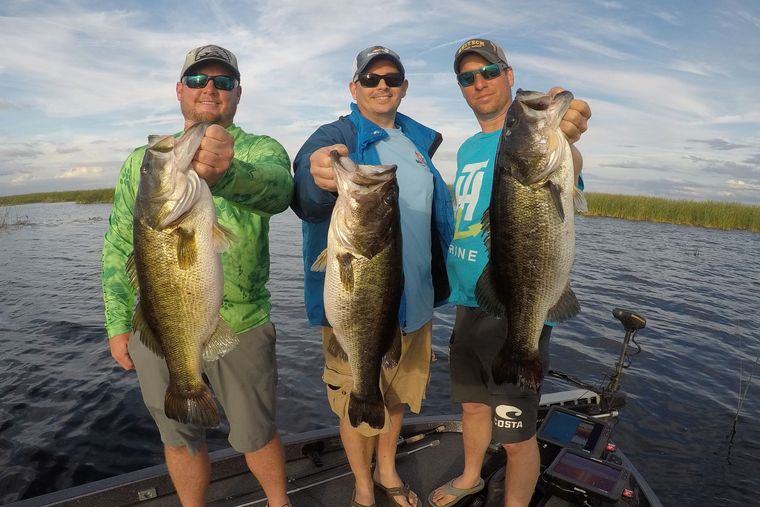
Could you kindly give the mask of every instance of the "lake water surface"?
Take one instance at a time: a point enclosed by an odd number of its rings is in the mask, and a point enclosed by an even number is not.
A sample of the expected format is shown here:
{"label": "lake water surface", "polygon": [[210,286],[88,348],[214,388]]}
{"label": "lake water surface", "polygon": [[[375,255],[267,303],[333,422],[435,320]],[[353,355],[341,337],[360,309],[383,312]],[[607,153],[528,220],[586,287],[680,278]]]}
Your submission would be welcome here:
{"label": "lake water surface", "polygon": [[[628,454],[667,506],[713,505],[728,506],[758,505],[760,449],[760,332],[760,234],[720,231],[674,225],[580,217],[577,223],[577,258],[571,282],[583,308],[578,317],[556,329],[552,337],[552,367],[594,383],[603,383],[617,359],[623,330],[610,313],[615,306],[637,311],[647,319],[647,326],[636,338],[643,349],[621,380],[629,399],[614,432],[615,442]],[[159,436],[143,405],[134,373],[121,370],[110,357],[103,322],[100,282],[100,252],[111,206],[65,204],[24,205],[0,210],[27,224],[0,230],[0,504],[88,482],[163,462]],[[272,265],[270,281],[280,377],[278,423],[284,435],[333,425],[337,422],[327,406],[320,377],[321,349],[318,330],[308,327],[303,308],[300,221],[289,211],[273,218],[270,233]],[[451,306],[437,310],[434,325],[434,350],[437,355],[423,416],[457,412],[448,399],[447,346],[455,314]],[[208,434],[211,450],[227,447],[225,425]]]}

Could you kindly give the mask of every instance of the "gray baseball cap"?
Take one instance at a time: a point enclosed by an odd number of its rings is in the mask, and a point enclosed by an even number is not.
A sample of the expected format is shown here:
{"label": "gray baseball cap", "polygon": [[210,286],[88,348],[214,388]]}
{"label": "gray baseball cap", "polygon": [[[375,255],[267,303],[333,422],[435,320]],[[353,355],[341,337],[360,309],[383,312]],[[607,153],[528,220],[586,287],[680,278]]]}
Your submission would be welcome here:
{"label": "gray baseball cap", "polygon": [[390,60],[397,66],[400,73],[405,75],[405,71],[398,54],[388,48],[381,46],[371,46],[361,51],[357,56],[353,65],[353,76],[352,81],[356,82],[360,74],[362,74],[372,61],[379,58]]}
{"label": "gray baseball cap", "polygon": [[455,54],[454,69],[455,73],[459,73],[459,66],[462,58],[469,53],[475,53],[481,56],[491,63],[503,63],[508,66],[505,54],[501,47],[492,41],[485,39],[474,38],[476,39],[469,39],[458,48]]}
{"label": "gray baseball cap", "polygon": [[240,80],[240,73],[238,68],[237,59],[233,53],[219,46],[213,45],[206,45],[194,49],[188,52],[181,70],[180,79],[186,75],[193,68],[202,63],[215,62],[225,65],[231,69],[236,79]]}

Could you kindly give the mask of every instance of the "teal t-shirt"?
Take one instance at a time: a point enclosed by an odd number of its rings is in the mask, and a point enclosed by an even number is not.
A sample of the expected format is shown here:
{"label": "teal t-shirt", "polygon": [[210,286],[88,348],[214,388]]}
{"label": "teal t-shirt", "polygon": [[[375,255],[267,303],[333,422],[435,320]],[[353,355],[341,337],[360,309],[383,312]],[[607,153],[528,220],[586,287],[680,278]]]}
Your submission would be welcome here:
{"label": "teal t-shirt", "polygon": [[447,269],[451,290],[449,301],[457,305],[473,307],[479,306],[475,296],[475,286],[488,260],[488,252],[483,239],[481,220],[484,213],[489,207],[493,181],[493,167],[501,131],[486,133],[478,133],[464,141],[457,154],[457,169],[454,185],[456,205],[454,237],[447,256]]}
{"label": "teal t-shirt", "polygon": [[431,223],[434,185],[433,176],[423,156],[400,129],[385,129],[389,136],[375,144],[381,164],[396,164],[398,168],[396,173],[399,189],[399,199],[402,239],[402,256],[404,279],[404,292],[406,300],[406,321],[402,327],[403,332],[412,332],[417,330],[433,318],[434,294],[432,282]]}

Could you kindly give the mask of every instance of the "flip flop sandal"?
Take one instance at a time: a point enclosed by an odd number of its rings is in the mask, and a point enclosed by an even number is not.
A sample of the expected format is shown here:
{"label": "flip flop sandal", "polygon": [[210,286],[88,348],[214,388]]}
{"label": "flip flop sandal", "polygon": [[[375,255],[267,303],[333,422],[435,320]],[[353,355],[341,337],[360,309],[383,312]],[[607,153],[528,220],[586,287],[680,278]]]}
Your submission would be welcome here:
{"label": "flip flop sandal", "polygon": [[[411,497],[412,492],[410,486],[406,483],[399,487],[387,488],[378,482],[374,481],[376,487],[378,487],[387,497],[391,501],[393,506],[397,507],[401,507],[401,504],[396,501],[394,497],[400,496],[404,497],[408,503],[412,504]],[[412,505],[419,506],[419,497],[417,497],[417,502]]]}
{"label": "flip flop sandal", "polygon": [[[429,494],[428,498],[428,504],[432,507],[450,507],[454,505],[464,498],[479,492],[484,488],[484,480],[481,478],[475,487],[464,489],[458,488],[453,486],[453,482],[455,479],[449,481]],[[438,489],[440,489],[444,496],[454,496],[454,499],[444,504],[436,504],[433,500],[433,494]]]}
{"label": "flip flop sandal", "polygon": [[359,504],[359,503],[355,501],[356,491],[354,490],[352,494],[352,499],[350,505],[350,507],[376,507],[376,504],[367,505]]}

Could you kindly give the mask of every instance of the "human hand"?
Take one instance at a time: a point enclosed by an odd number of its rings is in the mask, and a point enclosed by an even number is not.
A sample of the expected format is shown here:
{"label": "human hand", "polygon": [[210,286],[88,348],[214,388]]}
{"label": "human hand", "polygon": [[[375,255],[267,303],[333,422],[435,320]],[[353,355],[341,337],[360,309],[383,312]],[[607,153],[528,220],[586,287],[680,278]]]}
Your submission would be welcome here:
{"label": "human hand", "polygon": [[[577,142],[588,127],[588,120],[591,116],[591,111],[587,102],[579,99],[572,99],[570,106],[563,117],[560,124],[560,128],[571,144]],[[548,94],[553,97],[564,90],[560,87],[554,87],[549,90]]]}
{"label": "human hand", "polygon": [[208,183],[209,186],[213,186],[224,174],[228,170],[234,155],[234,137],[222,127],[216,124],[212,124],[206,129],[199,148],[196,153],[192,161],[192,165],[197,174]]}
{"label": "human hand", "polygon": [[348,149],[346,145],[340,144],[326,146],[314,151],[310,157],[310,171],[315,183],[318,187],[331,192],[337,192],[337,185],[331,158],[330,153],[335,150],[341,156],[348,156]]}
{"label": "human hand", "polygon": [[114,359],[120,366],[126,370],[134,369],[134,364],[128,352],[128,345],[130,334],[129,332],[115,335],[109,339],[109,343],[111,354]]}

